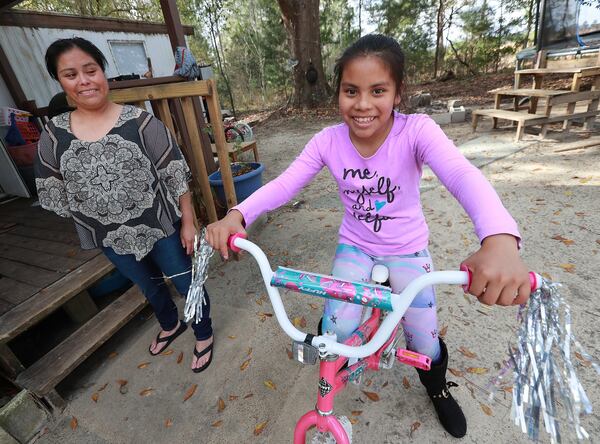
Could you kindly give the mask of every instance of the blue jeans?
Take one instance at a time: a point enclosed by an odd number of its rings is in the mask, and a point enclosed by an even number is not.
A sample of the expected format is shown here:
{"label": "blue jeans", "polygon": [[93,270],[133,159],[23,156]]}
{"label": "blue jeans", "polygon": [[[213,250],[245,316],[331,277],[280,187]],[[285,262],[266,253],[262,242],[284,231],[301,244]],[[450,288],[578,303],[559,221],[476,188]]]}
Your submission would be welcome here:
{"label": "blue jeans", "polygon": [[[133,254],[119,255],[110,247],[102,247],[103,252],[122,274],[138,285],[144,295],[152,306],[157,319],[162,329],[168,331],[174,329],[178,321],[178,315],[177,308],[164,281],[163,276],[173,276],[191,270],[191,258],[187,255],[181,245],[180,236],[180,225],[177,223],[175,233],[156,242],[149,254],[140,261],[136,260]],[[206,302],[202,311],[203,316],[198,323],[193,322],[192,327],[197,340],[204,340],[210,338],[213,332],[210,316],[210,301],[205,287],[204,292]],[[191,272],[170,278],[178,292],[185,298],[191,283]]]}

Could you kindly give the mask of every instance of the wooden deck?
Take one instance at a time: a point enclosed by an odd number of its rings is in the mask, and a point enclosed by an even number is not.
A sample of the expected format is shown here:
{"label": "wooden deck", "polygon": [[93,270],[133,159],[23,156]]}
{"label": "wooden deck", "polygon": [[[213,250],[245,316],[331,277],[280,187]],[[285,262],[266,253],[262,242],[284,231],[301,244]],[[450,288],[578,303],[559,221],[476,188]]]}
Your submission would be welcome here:
{"label": "wooden deck", "polygon": [[0,315],[4,314],[20,304],[24,303],[40,292],[101,253],[100,250],[80,250],[79,239],[72,220],[62,218],[42,209],[38,206],[32,206],[34,199],[20,199],[0,206]]}

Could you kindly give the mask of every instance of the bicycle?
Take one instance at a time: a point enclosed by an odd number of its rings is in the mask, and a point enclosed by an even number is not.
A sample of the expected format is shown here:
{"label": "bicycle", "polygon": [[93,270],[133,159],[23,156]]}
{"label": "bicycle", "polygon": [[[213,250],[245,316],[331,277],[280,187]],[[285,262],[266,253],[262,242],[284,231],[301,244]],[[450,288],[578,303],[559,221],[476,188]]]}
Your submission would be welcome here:
{"label": "bicycle", "polygon": [[[351,444],[351,423],[343,417],[339,418],[333,414],[335,396],[350,382],[359,380],[366,370],[390,369],[396,361],[425,370],[430,370],[431,360],[428,356],[397,347],[395,338],[402,316],[414,298],[423,288],[438,284],[459,284],[466,291],[471,283],[471,271],[465,268],[458,271],[435,271],[416,278],[399,294],[393,294],[390,288],[380,284],[386,281],[389,273],[385,266],[377,265],[373,268],[372,277],[374,283],[354,282],[338,279],[331,276],[279,267],[273,272],[265,254],[257,245],[246,239],[245,235],[238,233],[229,237],[228,246],[234,252],[247,251],[254,257],[260,269],[277,321],[286,334],[293,340],[293,354],[296,359],[305,364],[314,364],[320,359],[317,402],[314,410],[309,411],[299,419],[294,431],[294,444],[305,444],[307,431],[315,425],[318,431],[311,443],[336,442],[340,444]],[[366,307],[359,328],[342,344],[337,342],[335,333],[327,332],[317,336],[299,331],[289,320],[279,293],[278,287],[322,297],[341,300]],[[540,287],[543,279],[535,273],[529,272],[532,291]],[[350,358],[359,360],[346,366]]]}

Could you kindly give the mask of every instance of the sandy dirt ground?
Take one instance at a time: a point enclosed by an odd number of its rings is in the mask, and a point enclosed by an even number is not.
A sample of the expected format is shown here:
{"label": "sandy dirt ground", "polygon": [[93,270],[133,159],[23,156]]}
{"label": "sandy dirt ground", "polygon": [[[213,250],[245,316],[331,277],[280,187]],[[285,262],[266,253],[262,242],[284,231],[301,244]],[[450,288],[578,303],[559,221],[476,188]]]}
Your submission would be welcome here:
{"label": "sandy dirt ground", "polygon": [[[68,397],[69,407],[38,441],[43,443],[86,442],[140,442],[290,443],[295,421],[315,404],[317,369],[288,360],[289,341],[276,323],[255,265],[249,256],[240,261],[224,263],[214,257],[208,287],[212,295],[216,343],[215,359],[209,370],[198,377],[187,368],[193,342],[190,334],[174,343],[174,354],[151,359],[145,351],[156,332],[155,320],[136,318],[81,366],[59,389]],[[575,335],[592,355],[600,356],[598,293],[600,289],[600,143],[592,147],[558,152],[582,141],[600,139],[599,134],[575,130],[569,135],[552,132],[548,141],[541,142],[529,134],[522,143],[512,143],[514,131],[492,131],[488,122],[474,135],[467,123],[444,126],[445,132],[479,165],[519,224],[523,238],[522,256],[530,268],[564,284],[564,294],[571,306]],[[462,443],[527,442],[525,437],[510,421],[511,393],[503,391],[492,401],[488,398],[490,378],[498,372],[517,327],[516,308],[486,307],[453,286],[438,287],[439,320],[450,351],[451,378],[461,386],[452,392],[464,409],[470,428]],[[367,374],[361,387],[351,385],[338,399],[335,411],[353,418],[354,443],[444,442],[452,440],[440,426],[412,368],[397,365],[390,371]],[[251,236],[266,251],[273,264],[329,274],[342,212],[332,179],[325,170],[289,204],[270,214]],[[453,269],[479,246],[470,222],[457,201],[426,171],[421,197],[431,232],[430,247],[437,269]],[[270,121],[256,130],[261,159],[266,164],[265,181],[276,177],[290,162],[314,133],[335,121],[328,118],[313,119],[293,118]],[[582,422],[595,441],[600,434],[600,390],[598,377],[588,363],[574,358],[580,377],[596,410]],[[314,333],[323,303],[320,299],[289,294],[283,298],[291,317]],[[127,394],[119,394],[117,379],[129,380]],[[198,389],[187,401],[182,400],[195,383]],[[146,387],[154,390],[147,396],[139,396]],[[70,426],[74,416],[79,422],[75,431]],[[140,370],[137,365],[147,361],[151,363]],[[566,430],[565,442],[574,441]],[[366,392],[378,394],[376,402]],[[182,364],[175,361],[184,352]],[[96,402],[90,398],[99,392]]]}

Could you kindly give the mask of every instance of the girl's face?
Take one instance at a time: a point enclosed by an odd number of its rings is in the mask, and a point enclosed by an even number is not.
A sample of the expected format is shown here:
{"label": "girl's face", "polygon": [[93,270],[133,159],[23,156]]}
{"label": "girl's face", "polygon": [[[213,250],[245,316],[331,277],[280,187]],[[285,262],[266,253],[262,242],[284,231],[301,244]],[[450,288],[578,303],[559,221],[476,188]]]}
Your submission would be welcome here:
{"label": "girl's face", "polygon": [[108,92],[108,83],[104,73],[101,68],[91,55],[76,47],[67,51],[60,56],[57,61],[57,71],[58,79],[64,91],[72,104],[78,108],[87,109],[96,109],[106,104]]}
{"label": "girl's face", "polygon": [[344,122],[349,126],[351,139],[358,149],[375,152],[383,142],[387,136],[393,124],[392,112],[394,107],[399,104],[400,98],[398,89],[387,65],[378,56],[366,56],[353,59],[347,63],[343,70],[340,84],[339,101],[339,109]]}

